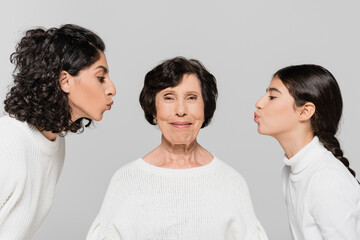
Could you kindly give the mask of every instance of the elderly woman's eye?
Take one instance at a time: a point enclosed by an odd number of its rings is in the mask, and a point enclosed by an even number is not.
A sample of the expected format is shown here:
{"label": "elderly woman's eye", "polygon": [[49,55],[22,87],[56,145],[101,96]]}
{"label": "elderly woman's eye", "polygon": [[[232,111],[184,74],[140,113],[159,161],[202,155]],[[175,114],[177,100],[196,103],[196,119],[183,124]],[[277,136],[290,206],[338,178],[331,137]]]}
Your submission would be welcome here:
{"label": "elderly woman's eye", "polygon": [[165,95],[164,98],[166,100],[173,100],[174,98],[173,97],[169,95]]}
{"label": "elderly woman's eye", "polygon": [[197,100],[197,96],[196,95],[192,95],[187,98],[190,100]]}

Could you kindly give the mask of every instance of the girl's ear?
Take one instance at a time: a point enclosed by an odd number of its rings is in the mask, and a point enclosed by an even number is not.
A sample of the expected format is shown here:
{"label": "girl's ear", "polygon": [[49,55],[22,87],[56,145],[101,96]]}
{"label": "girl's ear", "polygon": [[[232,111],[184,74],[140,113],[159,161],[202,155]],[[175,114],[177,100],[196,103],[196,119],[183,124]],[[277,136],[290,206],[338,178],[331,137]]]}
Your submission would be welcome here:
{"label": "girl's ear", "polygon": [[71,75],[66,71],[62,70],[60,73],[59,77],[59,81],[61,88],[65,93],[69,93],[70,91],[70,81]]}
{"label": "girl's ear", "polygon": [[306,121],[310,119],[314,114],[316,109],[315,105],[311,102],[306,102],[301,108],[300,106],[300,111],[299,120],[302,121]]}

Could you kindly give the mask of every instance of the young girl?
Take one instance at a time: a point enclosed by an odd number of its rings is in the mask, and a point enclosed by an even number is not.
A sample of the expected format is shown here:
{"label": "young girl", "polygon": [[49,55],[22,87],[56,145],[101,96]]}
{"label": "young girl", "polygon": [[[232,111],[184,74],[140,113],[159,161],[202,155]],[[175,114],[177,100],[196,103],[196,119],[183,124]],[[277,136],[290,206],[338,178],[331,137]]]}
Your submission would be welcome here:
{"label": "young girl", "polygon": [[275,73],[266,93],[256,104],[257,110],[254,115],[254,119],[258,126],[258,133],[273,136],[280,144],[285,152],[284,161],[285,165],[282,175],[283,190],[286,202],[292,235],[295,240],[341,239],[354,240],[360,238],[360,186],[355,177],[355,172],[350,168],[348,159],[344,157],[338,141],[335,136],[342,113],[342,99],[339,87],[333,75],[323,67],[315,65],[298,65],[284,68]]}
{"label": "young girl", "polygon": [[78,132],[83,130],[83,119],[89,120],[87,126],[94,120],[101,120],[103,113],[111,108],[112,98],[115,94],[115,88],[108,75],[108,68],[104,52],[105,46],[100,37],[88,30],[78,26],[69,24],[61,27],[47,30],[40,28],[28,30],[17,46],[16,50],[11,56],[11,62],[15,64],[14,83],[4,102],[7,115],[0,118],[0,239],[31,239],[49,211],[53,200],[56,184],[63,166],[65,145],[63,136],[67,131]]}

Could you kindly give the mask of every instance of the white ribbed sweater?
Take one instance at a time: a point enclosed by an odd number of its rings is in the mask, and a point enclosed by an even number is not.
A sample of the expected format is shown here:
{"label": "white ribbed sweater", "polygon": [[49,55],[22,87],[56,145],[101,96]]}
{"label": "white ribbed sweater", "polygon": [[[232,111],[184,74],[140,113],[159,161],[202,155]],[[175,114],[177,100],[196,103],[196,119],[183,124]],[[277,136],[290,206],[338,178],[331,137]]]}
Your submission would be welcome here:
{"label": "white ribbed sweater", "polygon": [[286,202],[293,239],[298,240],[360,240],[360,186],[356,180],[339,160],[320,143],[318,137],[314,137],[312,141],[291,158],[284,158],[285,165],[282,176],[283,190]]}
{"label": "white ribbed sweater", "polygon": [[147,163],[142,158],[128,164],[118,170],[113,177],[107,191],[101,210],[93,223],[87,236],[88,240],[118,239],[125,240],[172,240],[176,239],[187,240],[194,240],[257,239],[267,239],[266,235],[255,215],[246,182],[239,173],[219,159],[215,158],[208,164],[200,167],[185,169],[172,169],[157,167]]}
{"label": "white ribbed sweater", "polygon": [[56,184],[63,166],[65,145],[64,138],[58,136],[54,142],[49,141],[35,128],[8,116],[0,117],[0,240],[26,240],[31,239],[48,213],[52,203]]}

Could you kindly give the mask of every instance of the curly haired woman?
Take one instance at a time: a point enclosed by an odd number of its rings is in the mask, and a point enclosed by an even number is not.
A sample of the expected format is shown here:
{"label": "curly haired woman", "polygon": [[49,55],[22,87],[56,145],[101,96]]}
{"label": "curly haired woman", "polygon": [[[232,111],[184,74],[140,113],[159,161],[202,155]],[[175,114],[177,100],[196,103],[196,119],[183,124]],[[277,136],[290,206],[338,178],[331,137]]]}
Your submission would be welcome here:
{"label": "curly haired woman", "polygon": [[14,76],[14,84],[4,101],[7,114],[0,119],[0,239],[31,239],[48,213],[51,206],[57,181],[63,166],[65,145],[63,136],[68,132],[83,132],[83,119],[88,120],[86,127],[90,125],[92,120],[101,120],[104,112],[111,109],[112,99],[116,92],[115,88],[109,77],[107,64],[104,52],[105,46],[100,37],[88,30],[75,25],[68,24],[60,27],[46,30],[39,28],[28,30],[17,46],[15,51],[10,58],[11,62],[15,64]]}

